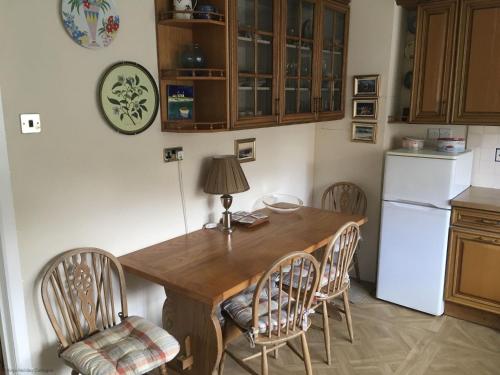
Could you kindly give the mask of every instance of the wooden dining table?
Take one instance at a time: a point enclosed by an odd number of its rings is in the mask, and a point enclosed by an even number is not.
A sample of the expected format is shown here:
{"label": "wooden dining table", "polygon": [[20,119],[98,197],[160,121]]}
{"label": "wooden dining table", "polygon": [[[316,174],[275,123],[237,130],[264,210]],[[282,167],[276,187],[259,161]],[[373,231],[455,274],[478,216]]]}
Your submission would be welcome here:
{"label": "wooden dining table", "polygon": [[341,214],[309,207],[303,207],[292,213],[283,214],[264,209],[259,211],[269,216],[269,221],[253,228],[237,227],[231,235],[218,230],[203,229],[121,256],[119,260],[125,270],[140,277],[163,286],[167,297],[163,309],[163,324],[165,329],[182,342],[188,337],[191,344],[187,350],[191,360],[187,361],[190,368],[185,374],[214,375],[218,373],[218,366],[224,349],[221,326],[218,319],[217,310],[220,303],[256,283],[261,276],[275,260],[293,251],[303,251],[311,253],[327,244],[338,229],[351,220],[361,225],[367,222],[366,216]]}

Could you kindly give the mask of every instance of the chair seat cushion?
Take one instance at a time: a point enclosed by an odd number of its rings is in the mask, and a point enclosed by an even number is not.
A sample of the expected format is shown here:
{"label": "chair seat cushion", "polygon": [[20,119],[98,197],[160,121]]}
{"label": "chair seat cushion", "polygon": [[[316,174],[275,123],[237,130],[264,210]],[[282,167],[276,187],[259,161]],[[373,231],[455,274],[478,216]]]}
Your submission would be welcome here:
{"label": "chair seat cushion", "polygon": [[[330,264],[327,264],[323,275],[320,282],[320,287],[324,287],[328,285],[328,281],[333,282],[335,278],[339,276],[339,272],[337,270],[336,264],[332,265],[334,266],[330,268]],[[307,289],[311,288],[312,281],[312,277],[308,277],[309,275],[306,267],[305,266],[302,272],[302,278],[301,287],[302,289],[306,288],[306,284],[308,281]],[[299,275],[301,272],[299,267],[294,269],[293,283],[292,287],[296,289],[299,287],[300,278]],[[291,273],[289,272],[283,276],[283,285],[290,287],[290,281]],[[349,275],[346,273],[343,283],[349,283]]]}
{"label": "chair seat cushion", "polygon": [[122,375],[143,374],[173,359],[178,353],[180,349],[179,344],[174,337],[164,330],[142,318],[133,316],[125,319],[118,325],[109,329],[99,332],[82,341],[76,343],[67,348],[60,356],[83,375],[112,375],[117,374]]}
{"label": "chair seat cushion", "polygon": [[[250,330],[253,324],[252,317],[253,308],[252,303],[256,286],[251,286],[239,294],[226,301],[222,304],[222,308],[241,329],[246,330]],[[278,319],[281,318],[281,325],[286,325],[288,302],[288,294],[281,290],[281,304],[282,310],[280,315],[278,310],[280,294],[279,288],[274,285],[271,289],[271,322],[272,330],[276,330],[278,326]],[[268,288],[264,288],[261,293],[259,300],[259,326],[255,327],[262,333],[268,332],[269,322],[268,309],[269,303]]]}

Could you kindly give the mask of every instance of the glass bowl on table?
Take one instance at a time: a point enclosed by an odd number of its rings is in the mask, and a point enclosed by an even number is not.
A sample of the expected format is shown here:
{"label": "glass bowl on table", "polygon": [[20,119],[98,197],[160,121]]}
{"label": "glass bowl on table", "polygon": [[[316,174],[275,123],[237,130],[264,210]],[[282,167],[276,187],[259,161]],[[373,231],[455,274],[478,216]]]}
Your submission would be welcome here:
{"label": "glass bowl on table", "polygon": [[303,201],[299,198],[292,195],[284,194],[268,194],[263,197],[262,201],[265,206],[271,210],[278,213],[289,213],[294,212],[300,209],[303,205]]}

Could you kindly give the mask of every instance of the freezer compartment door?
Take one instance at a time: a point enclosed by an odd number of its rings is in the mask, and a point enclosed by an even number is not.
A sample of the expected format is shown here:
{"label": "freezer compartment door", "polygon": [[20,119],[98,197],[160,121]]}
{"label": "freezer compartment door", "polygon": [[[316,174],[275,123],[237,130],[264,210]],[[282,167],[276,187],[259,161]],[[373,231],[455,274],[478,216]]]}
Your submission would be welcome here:
{"label": "freezer compartment door", "polygon": [[434,315],[442,315],[444,311],[444,287],[450,212],[446,210],[394,202],[383,202],[377,288],[377,297],[384,300]]}
{"label": "freezer compartment door", "polygon": [[454,159],[429,158],[387,155],[385,164],[384,185],[383,199],[387,201],[419,202],[441,208],[450,208],[450,200],[459,194],[470,186],[473,157],[473,153],[466,153]]}

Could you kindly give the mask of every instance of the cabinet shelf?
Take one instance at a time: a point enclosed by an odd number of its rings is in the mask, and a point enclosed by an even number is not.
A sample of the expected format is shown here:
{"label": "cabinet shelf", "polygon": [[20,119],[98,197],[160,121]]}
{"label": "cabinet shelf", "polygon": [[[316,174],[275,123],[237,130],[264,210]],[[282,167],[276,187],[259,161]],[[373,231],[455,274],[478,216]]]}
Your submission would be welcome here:
{"label": "cabinet shelf", "polygon": [[[165,12],[160,15],[159,20],[160,25],[184,27],[191,27],[194,25],[207,25],[226,26],[224,14],[209,12],[187,11],[168,11],[170,12]],[[179,19],[174,17],[179,14],[187,14],[191,17],[187,19]],[[203,16],[207,16],[209,18],[195,18],[193,17],[199,14],[203,14]]]}
{"label": "cabinet shelf", "polygon": [[200,122],[174,121],[166,121],[162,123],[162,131],[185,132],[218,132],[227,130],[227,122],[223,121]]}
{"label": "cabinet shelf", "polygon": [[190,81],[199,80],[226,81],[226,73],[225,69],[206,69],[179,68],[175,69],[170,69],[162,70],[161,75],[162,80],[185,80]]}

